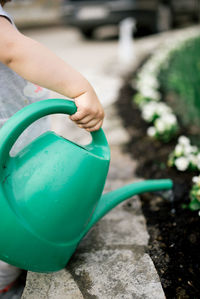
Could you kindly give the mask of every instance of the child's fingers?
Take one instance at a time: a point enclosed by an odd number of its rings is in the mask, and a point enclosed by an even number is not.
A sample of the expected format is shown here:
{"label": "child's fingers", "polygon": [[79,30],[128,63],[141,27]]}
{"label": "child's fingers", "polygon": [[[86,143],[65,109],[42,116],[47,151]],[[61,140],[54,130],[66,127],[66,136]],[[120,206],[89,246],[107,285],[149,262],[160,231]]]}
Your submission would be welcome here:
{"label": "child's fingers", "polygon": [[94,119],[89,122],[85,124],[80,124],[82,123],[75,122],[79,127],[85,129],[85,130],[89,130],[93,131],[94,130],[98,130],[102,125],[103,121],[97,120],[98,119]]}
{"label": "child's fingers", "polygon": [[87,130],[89,130],[97,127],[98,125],[99,127],[100,128],[103,122],[103,121],[98,120],[94,120],[88,123],[89,124],[82,125],[83,128]]}
{"label": "child's fingers", "polygon": [[83,118],[77,121],[76,122],[76,123],[81,125],[82,123],[83,125],[88,123],[94,118],[90,115],[88,115]]}
{"label": "child's fingers", "polygon": [[74,114],[69,116],[72,121],[76,121],[75,122],[80,120],[84,118],[89,114],[83,111],[78,111]]}
{"label": "child's fingers", "polygon": [[92,120],[86,123],[82,124],[80,125],[82,125],[84,129],[89,129],[95,126],[96,126],[96,124],[100,121],[97,119],[92,119]]}
{"label": "child's fingers", "polygon": [[85,129],[89,132],[96,131],[100,129],[102,127],[103,121],[98,122],[95,126],[94,126],[90,128]]}

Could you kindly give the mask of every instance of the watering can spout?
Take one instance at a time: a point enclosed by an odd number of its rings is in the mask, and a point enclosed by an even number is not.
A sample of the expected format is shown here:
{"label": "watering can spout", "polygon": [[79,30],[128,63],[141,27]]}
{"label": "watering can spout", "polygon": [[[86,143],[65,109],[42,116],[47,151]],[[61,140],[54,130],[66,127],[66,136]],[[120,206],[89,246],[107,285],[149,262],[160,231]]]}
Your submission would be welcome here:
{"label": "watering can spout", "polygon": [[90,228],[100,220],[103,216],[120,203],[125,200],[135,195],[147,192],[172,189],[173,185],[173,184],[172,180],[168,179],[162,179],[158,180],[148,180],[129,184],[118,189],[107,193],[101,196],[101,199],[100,199],[89,223],[87,226],[86,233],[90,230]]}

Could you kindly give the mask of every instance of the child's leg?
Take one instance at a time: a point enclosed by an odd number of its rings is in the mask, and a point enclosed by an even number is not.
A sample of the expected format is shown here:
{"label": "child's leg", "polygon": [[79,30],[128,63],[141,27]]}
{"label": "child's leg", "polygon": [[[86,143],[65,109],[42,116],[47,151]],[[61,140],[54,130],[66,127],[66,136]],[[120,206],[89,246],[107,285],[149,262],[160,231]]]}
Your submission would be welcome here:
{"label": "child's leg", "polygon": [[2,261],[0,261],[0,291],[2,290],[16,280],[21,273],[22,270],[18,268],[8,264]]}

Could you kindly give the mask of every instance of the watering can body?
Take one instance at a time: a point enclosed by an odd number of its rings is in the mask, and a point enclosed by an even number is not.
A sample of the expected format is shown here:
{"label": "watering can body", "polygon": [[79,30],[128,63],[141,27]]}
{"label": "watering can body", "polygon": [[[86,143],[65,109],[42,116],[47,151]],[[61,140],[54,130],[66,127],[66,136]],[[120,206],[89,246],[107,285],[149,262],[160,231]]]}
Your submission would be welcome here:
{"label": "watering can body", "polygon": [[[0,194],[0,236],[1,240],[0,247],[0,258],[21,268],[42,272],[55,271],[64,267],[71,256],[83,235],[103,190],[108,170],[110,157],[109,149],[103,131],[92,133],[93,142],[86,147],[78,145],[51,132],[47,132],[36,139],[14,157],[4,154],[8,152],[13,142],[9,138],[16,140],[19,133],[15,131],[18,123],[21,131],[32,121],[31,115],[36,111],[35,119],[42,115],[40,111],[44,108],[46,115],[50,106],[58,108],[53,111],[61,112],[60,107],[67,104],[74,108],[69,111],[69,106],[65,112],[75,112],[74,103],[63,100],[49,100],[30,105],[20,113],[16,113],[1,130],[0,136],[3,143],[0,154],[2,158],[1,169]],[[25,120],[24,127],[22,119]]]}
{"label": "watering can body", "polygon": [[172,180],[153,180],[130,184],[112,192],[102,195],[110,160],[110,150],[105,136],[102,129],[92,133],[92,142],[84,147],[63,138],[52,132],[47,132],[37,138],[18,153],[15,157],[11,157],[9,153],[13,145],[22,132],[33,122],[46,115],[56,113],[74,114],[76,110],[75,102],[59,99],[52,99],[39,102],[30,105],[17,112],[14,116],[9,119],[0,131],[0,255],[0,259],[20,268],[37,272],[53,272],[64,268],[83,237],[96,222],[119,203],[133,195],[148,191],[152,191],[172,188]]}

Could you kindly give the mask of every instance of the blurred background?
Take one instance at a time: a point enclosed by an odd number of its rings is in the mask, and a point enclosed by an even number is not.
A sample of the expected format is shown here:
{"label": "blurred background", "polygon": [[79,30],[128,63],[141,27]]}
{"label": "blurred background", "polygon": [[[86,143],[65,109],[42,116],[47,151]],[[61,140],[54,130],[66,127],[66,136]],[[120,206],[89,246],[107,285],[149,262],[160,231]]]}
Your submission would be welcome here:
{"label": "blurred background", "polygon": [[149,34],[161,32],[177,27],[199,22],[200,16],[200,0],[115,0],[33,0],[13,0],[12,3],[7,4],[7,8],[14,16],[16,24],[21,27],[27,27],[45,25],[52,25],[63,24],[77,28],[85,38],[95,38],[95,35],[98,29],[109,25],[115,27],[115,34],[117,33],[118,27],[117,25],[124,19],[130,17],[134,18],[137,25],[137,34]]}
{"label": "blurred background", "polygon": [[59,23],[60,23],[60,9],[61,1],[59,0],[25,0],[27,1],[19,0],[12,0],[12,2],[6,4],[6,9],[12,16],[17,26],[21,29],[23,28],[38,27],[46,25],[55,25]]}

